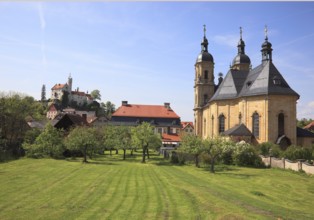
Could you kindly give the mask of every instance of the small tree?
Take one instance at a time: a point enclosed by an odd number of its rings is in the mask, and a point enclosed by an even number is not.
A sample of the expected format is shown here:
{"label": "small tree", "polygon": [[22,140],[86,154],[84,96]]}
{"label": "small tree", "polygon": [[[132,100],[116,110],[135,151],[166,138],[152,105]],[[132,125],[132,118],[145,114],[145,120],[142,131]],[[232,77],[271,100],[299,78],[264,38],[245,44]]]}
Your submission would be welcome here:
{"label": "small tree", "polygon": [[32,145],[31,141],[23,143],[23,149],[24,147],[27,151],[27,155],[31,157],[36,157],[48,156],[56,158],[61,157],[64,150],[63,144],[63,140],[62,131],[58,130],[55,128],[49,123],[48,123],[45,128],[35,140],[35,141]]}
{"label": "small tree", "polygon": [[84,159],[83,157],[83,162],[86,163],[87,161],[87,155],[89,155],[90,159],[95,152],[100,143],[97,137],[97,132],[96,128],[79,127],[75,127],[70,133],[66,139],[65,143],[67,148],[70,150],[79,150],[83,153]]}
{"label": "small tree", "polygon": [[95,90],[93,90],[90,94],[94,101],[95,100],[101,100],[101,95],[99,90],[97,89]]}
{"label": "small tree", "polygon": [[199,156],[203,149],[203,144],[202,140],[199,136],[195,135],[184,135],[182,138],[182,140],[180,148],[184,153],[192,154],[194,156],[195,162],[195,166],[198,167],[199,167]]}
{"label": "small tree", "polygon": [[217,137],[212,139],[208,138],[204,140],[203,141],[203,151],[209,155],[211,167],[210,165],[210,172],[214,173],[215,172],[214,167],[216,160],[222,153],[224,149],[224,146],[231,146],[232,144],[232,143],[228,138],[222,137]]}
{"label": "small tree", "polygon": [[149,147],[156,146],[154,145],[160,144],[161,146],[161,139],[159,135],[154,133],[154,127],[149,124],[150,123],[144,122],[142,124],[136,127],[133,127],[131,130],[132,143],[136,146],[138,146],[143,149],[142,156],[142,163],[145,163],[146,155],[149,149]]}
{"label": "small tree", "polygon": [[45,102],[46,100],[46,88],[45,84],[42,85],[41,94],[41,102]]}

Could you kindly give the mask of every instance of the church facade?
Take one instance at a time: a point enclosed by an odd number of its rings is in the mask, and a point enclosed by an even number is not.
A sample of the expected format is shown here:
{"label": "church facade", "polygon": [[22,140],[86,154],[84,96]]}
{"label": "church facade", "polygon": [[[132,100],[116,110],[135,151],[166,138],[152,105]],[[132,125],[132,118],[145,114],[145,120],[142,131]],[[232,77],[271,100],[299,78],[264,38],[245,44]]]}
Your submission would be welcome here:
{"label": "church facade", "polygon": [[204,36],[201,45],[202,49],[196,60],[195,67],[194,93],[195,97],[194,106],[195,133],[203,138],[214,137],[220,135],[227,135],[239,140],[245,140],[255,144],[265,142],[270,142],[279,144],[282,146],[287,146],[291,144],[297,144],[296,113],[296,103],[299,98],[299,96],[288,84],[282,75],[275,66],[272,59],[272,44],[268,41],[267,30],[265,30],[265,40],[262,44],[261,53],[261,63],[252,69],[250,58],[245,53],[245,44],[242,38],[242,29],[240,29],[240,39],[237,46],[238,52],[234,59],[227,74],[222,79],[222,74],[219,75],[218,84],[214,84],[214,59],[208,50],[208,41],[206,37],[206,31],[204,27]]}

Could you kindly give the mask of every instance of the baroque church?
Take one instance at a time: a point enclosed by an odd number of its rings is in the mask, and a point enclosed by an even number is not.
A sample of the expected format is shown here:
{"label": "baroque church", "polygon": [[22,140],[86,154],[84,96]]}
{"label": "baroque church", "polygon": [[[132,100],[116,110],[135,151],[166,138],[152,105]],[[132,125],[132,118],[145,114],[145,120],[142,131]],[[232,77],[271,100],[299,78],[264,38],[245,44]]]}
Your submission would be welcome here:
{"label": "baroque church", "polygon": [[262,44],[261,51],[261,63],[257,66],[252,68],[249,56],[245,54],[245,43],[242,38],[242,30],[240,27],[240,39],[237,46],[238,52],[233,61],[227,74],[223,79],[220,73],[217,86],[214,81],[214,59],[208,50],[208,41],[206,37],[206,30],[204,25],[204,35],[201,45],[201,51],[196,60],[195,67],[195,76],[194,87],[195,103],[194,108],[195,130],[196,134],[204,138],[213,137],[220,135],[227,135],[238,141],[243,140],[250,142],[254,144],[265,142],[270,142],[280,144],[280,146],[285,147],[291,144],[297,144],[296,103],[300,96],[291,88],[273,63],[272,54],[272,44],[268,41],[267,28],[265,28],[265,40]]}

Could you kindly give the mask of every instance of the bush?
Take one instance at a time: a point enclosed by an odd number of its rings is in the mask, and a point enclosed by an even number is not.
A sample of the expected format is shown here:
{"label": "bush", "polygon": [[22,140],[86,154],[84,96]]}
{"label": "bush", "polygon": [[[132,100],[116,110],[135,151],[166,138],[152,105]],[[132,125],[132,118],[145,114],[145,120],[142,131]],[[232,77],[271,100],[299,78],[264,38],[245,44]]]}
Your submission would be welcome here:
{"label": "bush", "polygon": [[262,167],[263,165],[262,159],[259,156],[253,147],[246,143],[240,142],[238,143],[237,143],[234,151],[232,157],[233,157],[233,161],[236,165],[241,166],[245,166]]}
{"label": "bush", "polygon": [[283,151],[281,149],[279,145],[269,142],[265,142],[258,145],[259,154],[260,154],[264,156],[270,156],[270,152],[271,154],[271,156],[279,158],[280,157],[281,157]]}
{"label": "bush", "polygon": [[293,161],[296,160],[300,159],[311,160],[312,158],[312,153],[310,149],[309,148],[305,148],[293,145],[291,147],[290,145],[284,153],[284,157],[288,159]]}
{"label": "bush", "polygon": [[172,151],[171,154],[170,158],[170,162],[174,164],[178,164],[183,165],[185,162],[185,157],[184,153],[180,152]]}
{"label": "bush", "polygon": [[229,165],[233,164],[233,156],[232,156],[235,149],[235,146],[231,144],[227,145],[226,145],[222,147],[222,152],[219,157],[219,161],[224,164]]}

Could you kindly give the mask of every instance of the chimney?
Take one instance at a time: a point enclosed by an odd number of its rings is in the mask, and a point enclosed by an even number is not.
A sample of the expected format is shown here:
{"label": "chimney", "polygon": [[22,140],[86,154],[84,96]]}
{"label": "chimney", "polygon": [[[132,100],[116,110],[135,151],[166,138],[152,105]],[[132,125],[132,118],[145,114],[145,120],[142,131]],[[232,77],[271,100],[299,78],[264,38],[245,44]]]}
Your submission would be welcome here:
{"label": "chimney", "polygon": [[165,101],[164,106],[164,107],[168,109],[168,110],[172,109],[170,107],[170,103],[166,103]]}
{"label": "chimney", "polygon": [[122,101],[122,106],[127,106],[128,105],[128,101]]}

